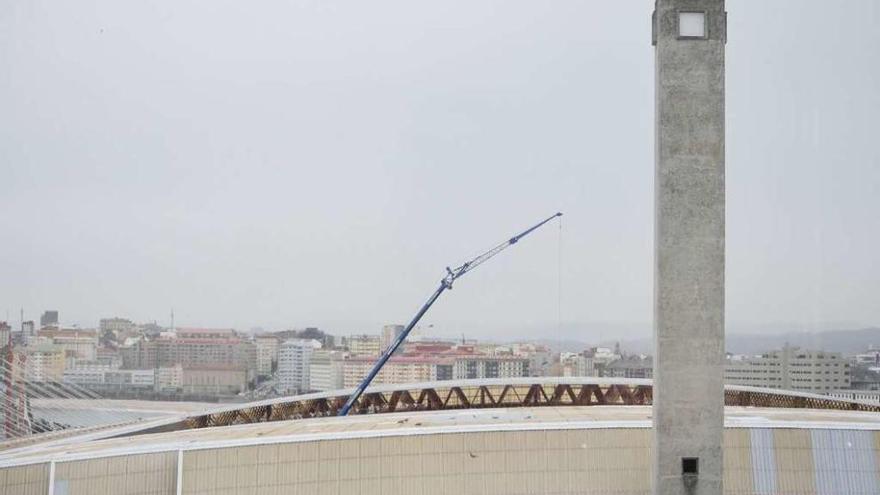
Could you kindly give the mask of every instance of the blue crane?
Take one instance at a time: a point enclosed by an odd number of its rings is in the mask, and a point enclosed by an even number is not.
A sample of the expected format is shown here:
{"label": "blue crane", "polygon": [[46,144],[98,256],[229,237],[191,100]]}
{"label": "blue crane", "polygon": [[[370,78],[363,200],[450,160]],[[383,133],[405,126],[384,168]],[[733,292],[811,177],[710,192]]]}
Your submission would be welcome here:
{"label": "blue crane", "polygon": [[446,274],[441,280],[439,286],[395,340],[383,353],[364,379],[349,397],[347,401],[339,411],[338,416],[346,416],[365,390],[396,350],[403,342],[411,331],[444,291],[452,289],[454,281],[490,259],[508,247],[516,243],[521,239],[555,218],[561,217],[562,213],[558,212],[539,223],[501,243],[486,252],[463,264],[453,269],[446,267]]}

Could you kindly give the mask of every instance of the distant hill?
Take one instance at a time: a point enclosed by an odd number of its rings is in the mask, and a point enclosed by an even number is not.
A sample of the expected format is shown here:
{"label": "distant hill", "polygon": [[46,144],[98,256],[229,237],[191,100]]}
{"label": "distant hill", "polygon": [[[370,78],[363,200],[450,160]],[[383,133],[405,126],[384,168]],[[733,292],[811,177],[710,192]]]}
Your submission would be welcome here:
{"label": "distant hill", "polygon": [[[880,327],[870,327],[872,328],[835,330],[816,332],[788,332],[768,334],[727,334],[726,339],[726,351],[737,354],[755,354],[781,348],[787,343],[797,347],[851,354],[862,352],[870,346],[880,347]],[[631,339],[620,339],[621,349],[629,353],[653,353],[653,340],[649,337]],[[556,351],[563,350],[577,352],[597,343],[590,344],[571,340],[544,340],[539,342],[547,344]],[[615,341],[607,339],[597,344],[613,348]]]}
{"label": "distant hill", "polygon": [[780,348],[787,343],[797,347],[851,354],[864,351],[870,346],[880,346],[880,328],[874,327],[854,330],[837,330],[817,332],[789,332],[778,334],[732,334],[727,336],[726,341],[727,352],[740,354],[753,354]]}

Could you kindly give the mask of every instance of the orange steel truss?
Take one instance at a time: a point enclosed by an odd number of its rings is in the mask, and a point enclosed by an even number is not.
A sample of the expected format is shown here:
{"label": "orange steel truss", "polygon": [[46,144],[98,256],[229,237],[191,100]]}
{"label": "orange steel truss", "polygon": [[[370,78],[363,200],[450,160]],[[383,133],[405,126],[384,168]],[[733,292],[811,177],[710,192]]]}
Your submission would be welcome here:
{"label": "orange steel truss", "polygon": [[[367,391],[357,402],[349,414],[365,414],[487,408],[558,406],[651,405],[653,396],[651,385],[615,384],[570,384],[562,383],[544,384],[539,382],[530,384],[439,386],[378,392]],[[195,428],[319,417],[334,416],[348,398],[347,394],[327,397],[293,397],[288,401],[279,401],[190,417],[181,425],[185,428]],[[837,399],[780,392],[726,388],[725,393],[725,405],[779,408],[800,408],[846,410],[880,412],[880,406]]]}

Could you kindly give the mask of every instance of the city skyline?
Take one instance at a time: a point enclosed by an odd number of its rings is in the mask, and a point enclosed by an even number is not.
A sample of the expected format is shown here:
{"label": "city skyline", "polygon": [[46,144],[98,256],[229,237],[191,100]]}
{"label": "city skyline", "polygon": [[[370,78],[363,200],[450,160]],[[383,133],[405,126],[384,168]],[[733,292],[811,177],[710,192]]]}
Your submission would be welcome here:
{"label": "city skyline", "polygon": [[[571,322],[563,321],[560,329],[559,323],[555,321],[530,325],[521,324],[508,326],[505,333],[494,333],[466,323],[454,322],[447,326],[435,324],[429,316],[414,328],[413,335],[426,335],[457,340],[463,337],[490,341],[533,340],[594,342],[635,341],[651,338],[651,323],[603,322]],[[329,324],[318,322],[285,322],[266,325],[251,323],[236,325],[217,321],[183,318],[175,310],[175,320],[172,326],[169,310],[164,318],[137,318],[131,315],[109,313],[81,321],[72,321],[64,317],[65,311],[60,309],[59,325],[86,329],[97,328],[102,319],[123,318],[137,324],[155,324],[168,328],[228,328],[247,333],[262,332],[278,332],[311,328],[326,329],[335,335],[380,334],[385,325],[405,325],[408,320],[384,320],[359,324]],[[852,321],[806,322],[777,322],[758,323],[727,323],[729,334],[739,337],[766,335],[780,335],[796,333],[815,334],[826,332],[880,329],[880,325],[862,324]],[[35,322],[39,328],[40,317],[45,310],[30,312],[24,310],[23,321],[20,315],[20,310],[15,312],[7,311],[5,320],[16,332],[20,330],[22,322]]]}

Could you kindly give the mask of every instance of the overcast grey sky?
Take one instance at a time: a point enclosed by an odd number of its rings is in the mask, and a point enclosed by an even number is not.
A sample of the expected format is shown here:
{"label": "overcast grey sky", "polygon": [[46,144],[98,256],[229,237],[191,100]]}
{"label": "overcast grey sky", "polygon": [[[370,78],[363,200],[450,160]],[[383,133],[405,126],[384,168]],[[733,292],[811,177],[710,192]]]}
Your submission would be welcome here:
{"label": "overcast grey sky", "polygon": [[[565,212],[562,240],[562,335],[557,330],[559,231],[548,227],[465,278],[426,318],[442,334],[492,338],[520,336],[593,339],[595,332],[649,329],[652,315],[653,63],[649,20],[654,1],[455,1],[431,2],[224,1],[10,0],[0,5],[0,309],[17,322],[19,306],[34,320],[44,308],[59,309],[64,322],[96,326],[98,318],[116,315],[165,323],[173,305],[179,325],[283,328],[316,324],[335,332],[376,331],[381,323],[407,320],[436,285],[446,265],[459,262],[558,210]],[[880,325],[880,1],[848,0],[846,6],[815,0],[729,0],[727,188],[727,318],[730,329]]]}

